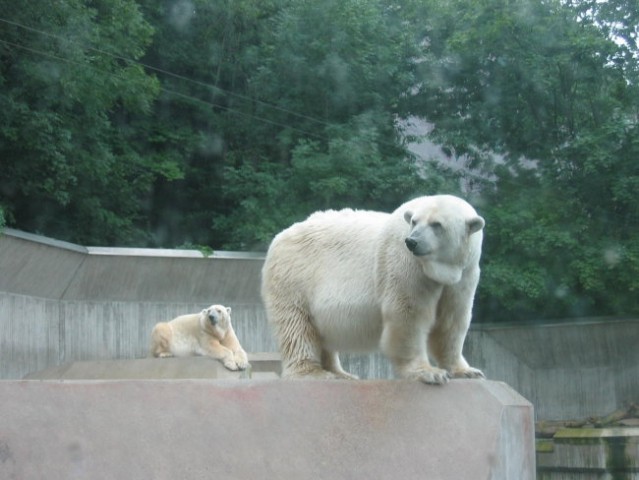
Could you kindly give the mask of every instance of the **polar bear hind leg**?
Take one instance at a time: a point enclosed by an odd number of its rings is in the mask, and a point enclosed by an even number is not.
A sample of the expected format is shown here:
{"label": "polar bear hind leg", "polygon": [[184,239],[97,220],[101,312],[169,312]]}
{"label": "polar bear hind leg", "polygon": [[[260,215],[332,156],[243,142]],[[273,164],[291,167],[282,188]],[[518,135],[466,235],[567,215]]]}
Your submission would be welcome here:
{"label": "polar bear hind leg", "polygon": [[323,368],[322,363],[322,349],[320,336],[307,311],[294,305],[282,303],[278,305],[273,305],[271,321],[280,345],[280,350],[282,357],[282,378],[298,378],[302,377],[309,378],[325,379],[338,378],[335,374]]}
{"label": "polar bear hind leg", "polygon": [[322,367],[326,370],[335,374],[337,378],[353,380],[360,379],[355,375],[351,374],[347,372],[342,368],[338,352],[330,351],[323,349],[322,352]]}
{"label": "polar bear hind leg", "polygon": [[166,322],[162,322],[155,325],[152,331],[151,338],[152,336],[151,351],[152,356],[161,358],[168,357],[172,357],[173,355],[170,349],[170,344],[172,337],[172,331],[170,326]]}

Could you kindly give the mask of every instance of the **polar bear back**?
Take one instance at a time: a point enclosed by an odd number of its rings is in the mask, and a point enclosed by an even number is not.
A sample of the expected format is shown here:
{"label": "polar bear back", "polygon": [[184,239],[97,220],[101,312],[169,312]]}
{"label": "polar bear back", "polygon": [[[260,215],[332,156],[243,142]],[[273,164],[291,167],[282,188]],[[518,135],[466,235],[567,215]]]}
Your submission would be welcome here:
{"label": "polar bear back", "polygon": [[285,299],[289,302],[293,300],[305,305],[318,329],[322,332],[327,347],[338,349],[348,344],[348,351],[368,350],[376,347],[381,330],[381,316],[376,296],[374,272],[378,238],[390,214],[346,209],[339,211],[330,210],[313,214],[306,221],[295,224],[275,237],[270,248],[269,268],[264,268],[263,285],[270,286],[263,289],[264,300],[267,304]]}
{"label": "polar bear back", "polygon": [[170,344],[171,353],[176,357],[184,357],[192,355],[195,352],[200,350],[199,340],[201,328],[201,314],[187,314],[179,316],[167,323],[172,332],[172,340]]}

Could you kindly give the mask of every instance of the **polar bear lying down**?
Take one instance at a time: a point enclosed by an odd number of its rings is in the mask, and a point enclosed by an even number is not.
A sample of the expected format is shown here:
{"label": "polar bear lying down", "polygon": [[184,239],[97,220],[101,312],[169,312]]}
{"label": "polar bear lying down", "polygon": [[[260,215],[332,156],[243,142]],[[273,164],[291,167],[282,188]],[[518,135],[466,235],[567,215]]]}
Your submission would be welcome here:
{"label": "polar bear lying down", "polygon": [[221,361],[228,370],[244,370],[249,364],[246,353],[241,346],[231,324],[231,308],[220,305],[213,305],[196,314],[189,314],[180,316],[168,322],[161,322],[155,325],[152,331],[151,354],[156,357],[183,357],[197,355],[209,356]]}
{"label": "polar bear lying down", "polygon": [[466,201],[450,195],[437,195],[417,198],[402,205],[391,214],[369,211],[344,210],[319,212],[279,233],[269,247],[262,273],[262,294],[268,317],[279,343],[284,377],[355,378],[341,368],[338,351],[362,352],[380,349],[391,362],[397,375],[431,384],[444,384],[450,377],[483,378],[481,371],[470,366],[462,355],[462,348],[471,319],[473,300],[480,273],[479,265],[484,221]]}

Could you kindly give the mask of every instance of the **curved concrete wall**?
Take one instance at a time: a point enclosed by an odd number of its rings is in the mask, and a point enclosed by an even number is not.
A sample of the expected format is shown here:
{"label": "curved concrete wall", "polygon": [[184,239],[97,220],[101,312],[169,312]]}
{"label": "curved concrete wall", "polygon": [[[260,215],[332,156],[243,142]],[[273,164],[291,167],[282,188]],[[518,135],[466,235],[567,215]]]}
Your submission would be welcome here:
{"label": "curved concrete wall", "polygon": [[569,323],[504,325],[482,325],[472,329],[466,343],[466,357],[483,368],[490,378],[501,379],[509,384],[534,404],[537,418],[552,420],[585,419],[592,416],[606,415],[639,399],[639,321],[635,319],[586,319]]}
{"label": "curved concrete wall", "polygon": [[0,235],[0,291],[51,299],[61,299],[68,286],[86,257],[88,250],[84,247],[10,229],[4,229]]}
{"label": "curved concrete wall", "polygon": [[20,378],[26,374],[49,366],[77,360],[87,360],[139,358],[147,355],[150,332],[156,322],[169,320],[180,314],[196,312],[215,302],[233,307],[234,328],[248,351],[275,351],[276,347],[266,320],[259,293],[260,275],[264,254],[233,252],[217,252],[207,257],[194,250],[172,250],[84,247],[6,228],[0,236],[0,378]]}
{"label": "curved concrete wall", "polygon": [[[83,247],[5,228],[0,238],[0,378],[21,378],[28,373],[72,361],[139,358],[147,355],[150,330],[157,321],[168,320],[180,314],[198,311],[213,302],[232,306],[235,330],[248,352],[272,352],[277,350],[259,295],[260,273],[263,261],[263,254],[219,252],[209,258],[196,251]],[[465,353],[470,362],[483,370],[489,378],[506,382],[534,403],[537,416],[543,419],[571,419],[606,414],[639,397],[639,321],[635,319],[613,320],[596,320],[550,325],[474,325],[466,341]],[[346,369],[364,378],[389,378],[392,374],[389,364],[380,354],[370,355],[345,355],[342,362]]]}
{"label": "curved concrete wall", "polygon": [[74,301],[103,301],[183,303],[209,305],[214,302],[260,304],[259,283],[264,254],[232,252],[219,252],[207,257],[195,250],[180,250],[83,247],[5,228],[0,238],[0,291],[43,298]]}

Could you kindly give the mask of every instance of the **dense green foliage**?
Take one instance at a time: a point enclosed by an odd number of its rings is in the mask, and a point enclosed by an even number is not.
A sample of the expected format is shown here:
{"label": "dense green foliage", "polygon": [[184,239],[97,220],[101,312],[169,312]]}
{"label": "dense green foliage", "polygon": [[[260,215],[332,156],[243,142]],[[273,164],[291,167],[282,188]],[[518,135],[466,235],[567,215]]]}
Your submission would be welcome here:
{"label": "dense green foliage", "polygon": [[41,1],[25,3],[4,1],[0,3],[0,89],[0,155],[2,162],[0,173],[0,200],[9,224],[82,243],[89,242],[113,243],[126,239],[132,241],[143,241],[139,222],[143,222],[143,211],[138,207],[140,190],[148,190],[163,168],[146,155],[142,133],[126,122],[126,117],[149,116],[159,88],[158,81],[147,75],[141,66],[124,62],[95,48],[135,58],[143,54],[151,39],[152,29],[133,0],[94,2],[91,8],[82,0],[54,3]]}
{"label": "dense green foliage", "polygon": [[[320,2],[307,0],[73,0],[62,2],[0,0],[0,224],[83,244],[175,247],[187,245],[215,248],[263,250],[276,232],[317,209],[351,207],[390,210],[415,195],[445,192],[467,196],[487,220],[482,279],[475,314],[482,321],[639,313],[636,297],[639,286],[639,162],[639,49],[637,45],[639,10],[631,0],[475,0],[328,0]],[[448,168],[446,160],[417,159],[407,148],[406,119],[422,118],[435,126],[429,137],[467,166],[460,170]]]}
{"label": "dense green foliage", "polygon": [[[436,127],[434,137],[469,157],[472,164],[497,177],[496,183],[481,189],[481,200],[488,222],[483,281],[478,304],[478,315],[483,319],[546,316],[560,317],[637,311],[635,297],[639,288],[639,237],[635,234],[639,219],[636,196],[639,191],[638,134],[637,45],[630,43],[621,48],[608,38],[599,25],[616,19],[588,17],[553,2],[522,1],[500,2],[486,0],[475,2],[452,1],[429,12],[438,31],[432,62],[425,64],[422,87],[414,99]],[[486,152],[501,154],[503,165],[491,162]],[[626,36],[636,42],[636,34]]]}

